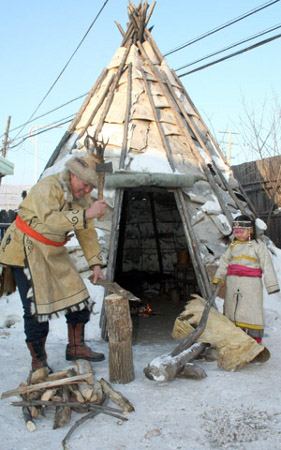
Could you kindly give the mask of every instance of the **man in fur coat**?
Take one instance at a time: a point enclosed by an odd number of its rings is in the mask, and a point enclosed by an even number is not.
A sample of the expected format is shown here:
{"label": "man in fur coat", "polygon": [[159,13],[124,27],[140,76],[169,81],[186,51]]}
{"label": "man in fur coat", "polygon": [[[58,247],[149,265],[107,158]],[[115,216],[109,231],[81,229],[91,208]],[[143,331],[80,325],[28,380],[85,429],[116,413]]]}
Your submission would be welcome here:
{"label": "man in fur coat", "polygon": [[68,232],[75,233],[89,266],[93,271],[93,283],[99,278],[104,278],[102,271],[103,263],[93,219],[102,216],[106,210],[106,204],[104,200],[92,202],[90,192],[97,186],[98,178],[94,159],[90,154],[80,157],[73,157],[65,163],[65,168],[61,173],[48,176],[35,184],[20,205],[17,218],[6,232],[0,248],[0,264],[11,267],[13,275],[19,289],[24,311],[24,328],[27,345],[31,354],[33,371],[39,368],[48,366],[45,345],[49,329],[48,319],[62,315],[66,317],[69,341],[66,350],[66,360],[86,359],[90,361],[101,361],[105,356],[101,353],[94,352],[84,343],[84,329],[90,315],[90,298],[86,287],[64,244],[68,241]]}

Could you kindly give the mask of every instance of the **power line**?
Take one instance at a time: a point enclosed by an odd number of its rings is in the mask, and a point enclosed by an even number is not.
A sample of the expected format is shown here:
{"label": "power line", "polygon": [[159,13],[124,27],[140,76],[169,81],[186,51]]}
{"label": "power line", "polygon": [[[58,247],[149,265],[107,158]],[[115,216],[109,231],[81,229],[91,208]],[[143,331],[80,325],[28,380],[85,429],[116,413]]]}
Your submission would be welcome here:
{"label": "power line", "polygon": [[[86,96],[87,94],[88,96],[88,92],[75,98],[53,109],[45,113],[34,118],[28,122],[26,122],[23,124],[19,125],[11,130],[9,131],[11,132],[16,130],[31,123],[56,111]],[[0,136],[0,137],[1,138],[3,135]],[[12,139],[15,140],[16,138]],[[63,118],[62,120],[64,120]]]}
{"label": "power line", "polygon": [[244,49],[240,50],[236,52],[214,61],[208,64],[206,64],[183,74],[177,76],[180,78],[198,71],[202,70],[206,68],[224,61],[228,59],[241,54],[247,51],[253,50],[254,49],[260,46],[268,43],[272,41],[281,37],[281,33],[277,35],[262,41]]}
{"label": "power line", "polygon": [[[72,121],[76,114],[72,114],[72,115],[53,123],[54,124],[46,125],[42,130],[42,128],[38,131],[31,134],[30,133],[22,137],[15,138],[10,142],[14,142],[17,140],[21,139],[20,142],[12,146],[9,145],[9,150],[13,149],[17,147],[23,143],[23,142],[31,137],[33,137],[51,130],[51,129],[60,127]],[[70,119],[68,118],[71,117]]]}
{"label": "power line", "polygon": [[[270,42],[280,37],[281,37],[280,33],[279,35],[273,37],[266,40],[260,42],[252,46],[231,54],[225,57],[202,66],[198,68],[177,76],[180,78],[200,70],[202,70],[230,58],[251,50],[265,44]],[[183,68],[191,65],[203,60],[234,47],[239,44],[243,43],[274,30],[280,28],[281,25],[278,25],[267,31],[262,32],[253,37],[232,45],[220,51],[216,52],[187,65],[182,67]],[[71,115],[51,124],[46,126],[42,131],[42,129],[33,135],[32,136],[46,132],[53,128],[56,123],[58,127],[65,124],[71,122],[75,115],[75,113]],[[26,123],[25,125],[32,122],[57,110],[88,94],[84,94],[42,115],[35,118],[31,121]],[[30,135],[26,135],[22,137],[15,137],[11,142],[21,139],[21,141],[10,148],[10,150],[20,145],[27,139],[31,136]],[[20,127],[19,126],[10,131],[12,131]],[[180,68],[175,70],[179,72]],[[66,120],[70,118],[70,120]]]}
{"label": "power line", "polygon": [[242,20],[276,3],[280,1],[281,0],[273,0],[262,5],[247,12],[242,15],[215,28],[207,32],[202,35],[187,42],[179,46],[172,50],[171,50],[164,54],[164,57],[168,56],[176,52],[181,50],[186,47],[207,37],[221,30]]}
{"label": "power line", "polygon": [[64,72],[76,53],[80,47],[101,13],[108,1],[109,0],[106,0],[101,8],[90,26],[80,42],[75,50],[67,62],[58,76],[49,89],[32,114],[28,120],[23,126],[16,136],[15,137],[15,138],[19,135],[26,125],[33,117],[40,107],[52,90],[57,82]]}
{"label": "power line", "polygon": [[[263,31],[255,35],[240,41],[213,53],[209,54],[206,56],[198,59],[176,69],[175,70],[176,72],[181,70],[185,68],[207,59],[211,57],[224,52],[230,49],[249,41],[266,34],[275,30],[281,27],[281,24],[273,27],[269,29]],[[17,126],[10,130],[10,132],[14,131],[20,128],[30,124],[41,118],[46,116],[84,97],[89,93],[87,92],[53,109],[42,114],[23,124]],[[12,142],[16,140],[20,138],[13,138]],[[63,122],[66,119],[61,119]],[[4,136],[3,133],[0,138]]]}
{"label": "power line", "polygon": [[250,41],[257,38],[276,30],[277,29],[281,27],[281,23],[269,29],[263,31],[255,35],[248,38],[246,38],[225,48],[207,55],[208,56],[202,57],[200,58],[176,69],[175,70],[176,72],[188,67],[197,63],[224,52],[237,46]]}
{"label": "power line", "polygon": [[[21,129],[14,139],[9,142],[11,143],[20,138],[18,136],[24,128],[27,125],[81,98],[87,95],[87,93],[73,99],[68,102],[41,115],[34,118],[32,118],[41,105],[67,67],[70,62],[88,34],[108,1],[106,0],[99,12],[77,47],[59,75],[45,96],[27,122],[14,128],[9,131],[14,131],[20,128]],[[267,3],[246,13],[243,15],[211,31],[206,33],[198,38],[194,39],[183,45],[184,46],[190,45],[198,40],[202,39],[242,19],[271,5],[280,1],[281,0],[275,0]],[[204,60],[217,54],[221,53],[260,36],[280,28],[281,25],[278,25],[262,32],[254,36],[238,42],[227,47],[221,50],[208,55],[181,67],[175,70],[178,71]],[[232,54],[208,64],[178,76],[182,77],[203,69],[245,52],[279,37],[281,36],[278,35],[269,40],[263,41],[253,46]],[[27,136],[23,136],[21,142],[9,148],[15,148],[27,139],[29,135]],[[65,124],[71,121],[65,118],[56,123]],[[49,128],[43,130],[35,134],[40,134],[54,128],[51,124]],[[181,46],[174,50],[177,51],[184,47]],[[165,54],[164,56],[166,56],[174,51]],[[72,117],[76,115],[74,114],[67,117]]]}

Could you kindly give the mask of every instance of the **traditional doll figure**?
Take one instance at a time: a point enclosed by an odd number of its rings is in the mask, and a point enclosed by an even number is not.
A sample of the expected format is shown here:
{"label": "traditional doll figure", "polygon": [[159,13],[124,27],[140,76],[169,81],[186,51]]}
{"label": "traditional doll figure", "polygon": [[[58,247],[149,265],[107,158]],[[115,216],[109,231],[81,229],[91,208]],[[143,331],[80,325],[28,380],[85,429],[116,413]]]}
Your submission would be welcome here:
{"label": "traditional doll figure", "polygon": [[213,282],[215,284],[219,282],[226,283],[226,293],[224,305],[224,314],[239,327],[261,344],[264,330],[263,291],[263,282],[268,293],[271,294],[280,290],[270,255],[265,243],[256,237],[255,222],[252,217],[245,215],[241,215],[234,219],[233,228],[234,239],[230,246],[221,258]]}

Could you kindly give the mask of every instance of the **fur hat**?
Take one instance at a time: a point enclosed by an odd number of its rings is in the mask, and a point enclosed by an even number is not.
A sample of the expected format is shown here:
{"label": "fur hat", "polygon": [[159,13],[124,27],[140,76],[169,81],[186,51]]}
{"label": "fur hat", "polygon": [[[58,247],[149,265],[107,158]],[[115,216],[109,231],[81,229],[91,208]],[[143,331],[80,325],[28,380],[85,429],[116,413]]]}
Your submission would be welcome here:
{"label": "fur hat", "polygon": [[89,154],[85,156],[75,156],[68,160],[65,164],[65,168],[82,180],[87,183],[97,187],[98,183],[98,176],[96,172],[96,162],[94,157]]}

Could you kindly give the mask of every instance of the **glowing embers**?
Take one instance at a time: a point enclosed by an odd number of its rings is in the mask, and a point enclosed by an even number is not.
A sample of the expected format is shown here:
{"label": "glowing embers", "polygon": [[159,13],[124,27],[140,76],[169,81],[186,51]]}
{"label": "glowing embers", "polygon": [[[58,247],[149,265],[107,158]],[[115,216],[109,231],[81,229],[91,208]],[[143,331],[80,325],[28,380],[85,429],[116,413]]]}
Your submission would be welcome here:
{"label": "glowing embers", "polygon": [[150,317],[152,314],[152,309],[149,304],[142,304],[139,306],[135,306],[131,307],[131,314],[132,316],[143,317]]}

